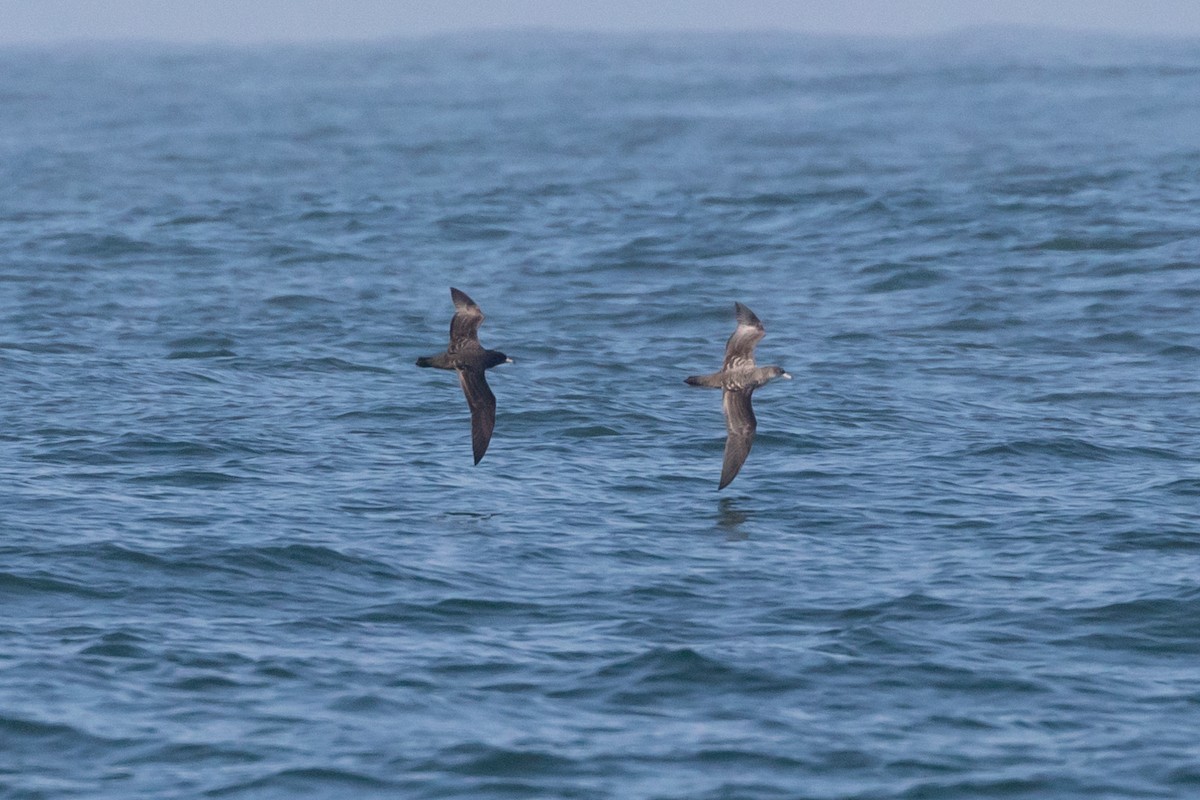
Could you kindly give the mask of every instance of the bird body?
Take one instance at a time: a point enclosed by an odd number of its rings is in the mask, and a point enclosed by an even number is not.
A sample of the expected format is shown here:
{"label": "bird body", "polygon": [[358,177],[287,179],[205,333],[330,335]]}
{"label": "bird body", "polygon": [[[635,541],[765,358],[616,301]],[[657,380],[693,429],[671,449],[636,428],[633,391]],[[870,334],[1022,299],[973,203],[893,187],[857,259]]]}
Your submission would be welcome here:
{"label": "bird body", "polygon": [[450,340],[446,351],[437,355],[417,358],[416,366],[456,371],[471,413],[474,464],[478,464],[488,448],[495,424],[496,399],[486,380],[485,371],[500,364],[513,362],[504,353],[483,348],[478,339],[478,329],[484,318],[482,310],[469,296],[455,288],[450,288],[451,296],[456,309],[450,325]]}
{"label": "bird body", "polygon": [[751,402],[752,392],[777,377],[792,378],[780,366],[757,367],[753,350],[766,333],[761,322],[744,304],[735,303],[737,326],[727,342],[724,363],[720,371],[706,375],[688,377],[684,380],[689,385],[723,389],[723,407],[727,428],[727,436],[721,476],[718,490],[723,489],[737,476],[752,447],[757,425]]}

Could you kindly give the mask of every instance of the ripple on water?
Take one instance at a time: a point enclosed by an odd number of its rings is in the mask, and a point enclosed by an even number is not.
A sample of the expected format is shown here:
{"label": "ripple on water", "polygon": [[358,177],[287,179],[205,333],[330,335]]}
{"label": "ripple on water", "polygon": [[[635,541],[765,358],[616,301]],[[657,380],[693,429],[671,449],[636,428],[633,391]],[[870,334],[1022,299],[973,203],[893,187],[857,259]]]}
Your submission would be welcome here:
{"label": "ripple on water", "polygon": [[296,767],[272,771],[268,774],[222,785],[204,792],[205,796],[216,797],[252,796],[261,797],[329,796],[393,791],[397,786],[392,780],[365,772],[333,767],[314,767]]}

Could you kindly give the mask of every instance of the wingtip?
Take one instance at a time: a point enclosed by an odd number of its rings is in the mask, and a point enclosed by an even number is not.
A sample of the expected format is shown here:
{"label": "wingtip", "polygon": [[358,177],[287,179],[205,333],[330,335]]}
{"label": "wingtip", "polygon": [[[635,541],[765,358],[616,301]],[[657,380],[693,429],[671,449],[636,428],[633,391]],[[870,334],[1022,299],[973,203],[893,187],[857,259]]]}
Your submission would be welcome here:
{"label": "wingtip", "polygon": [[450,292],[452,300],[456,307],[462,305],[473,306],[477,304],[463,291],[454,287],[450,287]]}
{"label": "wingtip", "polygon": [[739,302],[735,301],[735,315],[739,324],[749,325],[762,328],[762,324],[758,317],[746,306]]}
{"label": "wingtip", "polygon": [[740,465],[731,469],[728,465],[724,465],[722,471],[718,487],[718,491],[720,491],[730,484],[736,477],[740,469]]}

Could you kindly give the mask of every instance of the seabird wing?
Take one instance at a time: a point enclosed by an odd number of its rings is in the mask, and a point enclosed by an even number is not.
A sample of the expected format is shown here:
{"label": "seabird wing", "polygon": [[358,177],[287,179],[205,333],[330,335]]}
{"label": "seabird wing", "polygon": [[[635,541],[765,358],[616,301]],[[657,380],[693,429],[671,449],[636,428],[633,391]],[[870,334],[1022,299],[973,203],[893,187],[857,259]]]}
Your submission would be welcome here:
{"label": "seabird wing", "polygon": [[478,329],[484,318],[484,314],[476,303],[463,292],[451,287],[450,291],[456,310],[450,324],[450,339],[449,352],[455,352],[472,343],[478,344]]}
{"label": "seabird wing", "polygon": [[761,322],[753,312],[741,303],[735,302],[737,326],[727,342],[724,365],[724,369],[729,369],[736,366],[754,366],[754,350],[757,344],[765,335],[765,331]]}
{"label": "seabird wing", "polygon": [[459,369],[458,374],[461,386],[471,411],[474,463],[478,464],[487,450],[494,428],[496,404],[496,399],[487,382],[483,369]]}
{"label": "seabird wing", "polygon": [[756,420],[751,403],[752,390],[725,390],[723,397],[723,407],[726,419],[728,434],[725,448],[721,478],[718,489],[722,489],[731,482],[741,469],[751,449],[756,429]]}
{"label": "seabird wing", "polygon": [[690,385],[711,388],[722,388],[723,385],[721,372],[708,375],[689,376],[683,381]]}

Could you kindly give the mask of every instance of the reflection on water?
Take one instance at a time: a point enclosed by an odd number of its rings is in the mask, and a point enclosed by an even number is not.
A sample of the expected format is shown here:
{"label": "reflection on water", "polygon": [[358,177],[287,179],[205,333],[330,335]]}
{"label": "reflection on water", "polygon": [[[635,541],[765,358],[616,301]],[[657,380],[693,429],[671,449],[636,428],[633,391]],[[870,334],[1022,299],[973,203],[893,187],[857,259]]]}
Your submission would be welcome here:
{"label": "reflection on water", "polygon": [[726,497],[718,501],[717,520],[717,528],[724,532],[728,541],[744,540],[749,538],[748,532],[742,529],[742,525],[749,517],[748,512],[738,509],[734,498]]}

